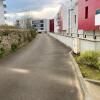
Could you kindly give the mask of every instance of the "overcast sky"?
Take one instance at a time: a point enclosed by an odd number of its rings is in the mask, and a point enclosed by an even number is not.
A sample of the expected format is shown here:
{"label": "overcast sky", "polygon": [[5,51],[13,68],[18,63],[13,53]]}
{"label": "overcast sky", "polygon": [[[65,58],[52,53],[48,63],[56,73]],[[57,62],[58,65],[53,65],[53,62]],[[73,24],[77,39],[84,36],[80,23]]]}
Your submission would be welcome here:
{"label": "overcast sky", "polygon": [[[55,16],[59,9],[62,4],[63,3],[69,0],[6,0],[7,9],[6,7],[6,9],[8,13],[11,13],[6,15],[8,17],[14,17],[15,19],[16,15],[17,14],[12,14],[12,12],[15,13],[13,12],[18,12],[23,11],[30,10],[34,11],[32,13],[34,17],[39,18],[53,18]],[[12,18],[11,19],[12,21]]]}
{"label": "overcast sky", "polygon": [[13,12],[27,10],[33,10],[37,11],[38,10],[42,10],[46,8],[51,8],[49,7],[53,8],[57,8],[63,1],[67,1],[65,0],[6,0],[7,7],[7,11],[9,12]]}

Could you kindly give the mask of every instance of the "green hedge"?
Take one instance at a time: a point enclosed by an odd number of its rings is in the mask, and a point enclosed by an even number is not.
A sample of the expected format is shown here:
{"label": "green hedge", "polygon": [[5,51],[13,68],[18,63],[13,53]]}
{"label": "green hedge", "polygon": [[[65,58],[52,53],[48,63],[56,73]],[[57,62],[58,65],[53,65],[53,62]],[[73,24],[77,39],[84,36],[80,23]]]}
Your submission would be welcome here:
{"label": "green hedge", "polygon": [[[1,37],[0,42],[0,46],[3,48],[0,48],[0,57],[2,57],[7,53],[12,52],[16,52],[16,50],[26,44],[31,41],[35,38],[37,34],[35,29],[34,28],[30,29],[16,29],[18,28],[15,29],[14,27],[10,26],[2,26],[2,28],[5,27],[4,29],[0,29],[0,39]],[[8,48],[4,46],[6,43],[2,42],[5,37],[11,37],[9,38],[5,38],[7,39],[11,39],[11,42],[8,43],[12,43],[8,45],[10,45]],[[12,38],[15,37],[14,39]],[[9,48],[10,47],[12,48]]]}
{"label": "green hedge", "polygon": [[15,43],[12,43],[11,46],[11,52],[16,52],[16,51],[18,47],[19,46]]}
{"label": "green hedge", "polygon": [[5,54],[5,50],[2,46],[0,49],[0,58],[2,58]]}
{"label": "green hedge", "polygon": [[86,51],[86,52],[79,54],[81,55],[77,57],[77,61],[80,65],[84,65],[88,67],[91,67],[95,69],[99,69],[100,71],[100,52],[90,51]]}

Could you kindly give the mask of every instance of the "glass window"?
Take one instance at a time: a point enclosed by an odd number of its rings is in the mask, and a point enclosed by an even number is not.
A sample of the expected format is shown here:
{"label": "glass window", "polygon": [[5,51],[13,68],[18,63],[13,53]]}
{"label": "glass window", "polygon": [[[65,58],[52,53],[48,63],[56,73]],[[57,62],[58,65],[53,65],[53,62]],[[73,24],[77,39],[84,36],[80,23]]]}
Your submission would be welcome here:
{"label": "glass window", "polygon": [[41,28],[41,30],[44,30],[44,28]]}
{"label": "glass window", "polygon": [[41,24],[40,27],[44,27],[44,24]]}
{"label": "glass window", "polygon": [[85,7],[85,19],[88,19],[88,7],[89,6]]}
{"label": "glass window", "polygon": [[100,9],[98,9],[97,11],[96,9],[96,14],[100,14]]}

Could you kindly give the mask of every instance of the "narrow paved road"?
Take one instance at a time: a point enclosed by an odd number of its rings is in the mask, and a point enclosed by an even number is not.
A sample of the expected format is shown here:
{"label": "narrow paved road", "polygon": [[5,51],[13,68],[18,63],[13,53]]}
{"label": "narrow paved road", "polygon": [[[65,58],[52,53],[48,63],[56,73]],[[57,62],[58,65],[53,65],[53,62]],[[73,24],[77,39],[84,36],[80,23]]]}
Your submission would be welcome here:
{"label": "narrow paved road", "polygon": [[28,45],[19,50],[15,53],[4,58],[5,59],[0,60],[0,100],[80,100],[79,92],[76,83],[76,79],[74,73],[74,72],[70,58],[68,53],[70,50],[54,39],[45,34],[40,34],[42,35],[38,35],[36,39]]}

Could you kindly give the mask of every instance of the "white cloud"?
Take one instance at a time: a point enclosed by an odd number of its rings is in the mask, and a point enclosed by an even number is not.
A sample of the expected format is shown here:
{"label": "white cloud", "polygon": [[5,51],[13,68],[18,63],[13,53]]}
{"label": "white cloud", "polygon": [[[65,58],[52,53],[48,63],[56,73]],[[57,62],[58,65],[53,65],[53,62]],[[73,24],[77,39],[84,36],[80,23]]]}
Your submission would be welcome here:
{"label": "white cloud", "polygon": [[17,18],[24,16],[24,15],[28,16],[32,15],[30,16],[33,16],[33,18],[51,18],[55,17],[55,16],[58,11],[60,7],[63,2],[67,1],[69,0],[15,0],[17,1],[14,0],[15,5],[18,5],[19,2],[20,6],[22,3],[23,5],[26,10],[27,10],[31,10],[27,12],[27,11],[25,13],[25,11],[21,9],[23,11],[19,13],[20,12],[16,13],[12,13],[6,14],[7,18],[8,18],[8,22],[13,23],[10,21],[13,21]]}

